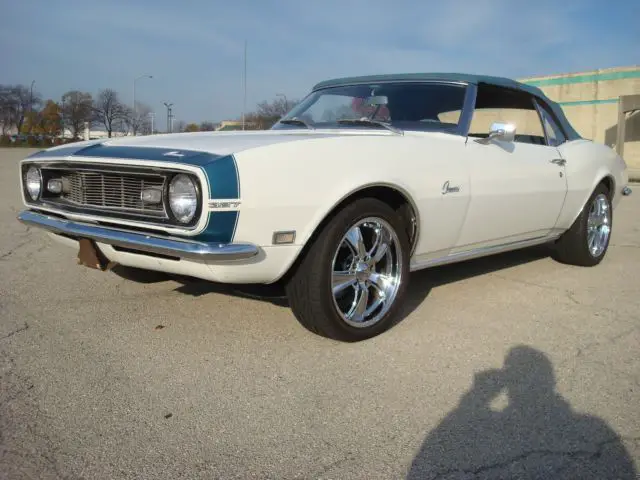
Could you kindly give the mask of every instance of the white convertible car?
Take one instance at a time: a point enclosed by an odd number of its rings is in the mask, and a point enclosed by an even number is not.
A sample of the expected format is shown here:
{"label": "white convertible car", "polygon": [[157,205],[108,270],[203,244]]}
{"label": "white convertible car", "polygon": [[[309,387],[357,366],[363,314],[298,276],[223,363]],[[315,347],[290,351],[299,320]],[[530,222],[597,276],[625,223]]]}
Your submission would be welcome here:
{"label": "white convertible car", "polygon": [[84,142],[43,150],[20,162],[20,180],[26,209],[18,217],[23,223],[49,231],[54,238],[78,250],[79,263],[103,270],[114,264],[162,271],[225,283],[284,283],[292,312],[305,327],[318,334],[344,341],[357,341],[377,335],[389,328],[400,313],[411,271],[540,244],[551,244],[557,261],[591,267],[601,262],[608,248],[614,208],[629,189],[625,162],[610,147],[581,138],[568,122],[560,107],[535,88],[504,78],[457,74],[400,74],[335,79],[322,82],[270,130],[168,134]]}

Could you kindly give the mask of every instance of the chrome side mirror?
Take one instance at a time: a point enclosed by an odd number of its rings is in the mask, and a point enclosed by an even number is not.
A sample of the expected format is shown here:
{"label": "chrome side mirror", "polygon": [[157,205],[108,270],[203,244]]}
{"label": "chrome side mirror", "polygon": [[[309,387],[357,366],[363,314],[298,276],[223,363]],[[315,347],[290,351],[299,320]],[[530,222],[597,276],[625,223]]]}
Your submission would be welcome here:
{"label": "chrome side mirror", "polygon": [[488,139],[495,139],[510,142],[514,141],[515,137],[516,129],[516,125],[508,123],[494,122],[491,126],[489,134]]}

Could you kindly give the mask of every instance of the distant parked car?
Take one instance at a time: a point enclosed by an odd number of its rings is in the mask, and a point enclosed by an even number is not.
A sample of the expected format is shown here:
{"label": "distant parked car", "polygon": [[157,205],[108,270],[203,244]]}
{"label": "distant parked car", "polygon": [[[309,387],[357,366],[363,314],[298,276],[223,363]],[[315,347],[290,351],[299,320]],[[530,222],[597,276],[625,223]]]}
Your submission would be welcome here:
{"label": "distant parked car", "polygon": [[400,315],[411,271],[541,244],[551,244],[557,261],[589,267],[601,262],[608,248],[615,206],[628,193],[626,164],[611,148],[580,138],[559,107],[538,89],[504,78],[459,74],[398,74],[336,79],[318,83],[309,95],[268,131],[202,132],[98,140],[51,148],[32,155],[21,162],[21,184],[26,209],[18,216],[23,223],[48,230],[54,238],[78,250],[81,263],[101,270],[114,263],[228,283],[284,283],[293,313],[304,326],[319,334],[346,342],[367,339],[388,329]]}

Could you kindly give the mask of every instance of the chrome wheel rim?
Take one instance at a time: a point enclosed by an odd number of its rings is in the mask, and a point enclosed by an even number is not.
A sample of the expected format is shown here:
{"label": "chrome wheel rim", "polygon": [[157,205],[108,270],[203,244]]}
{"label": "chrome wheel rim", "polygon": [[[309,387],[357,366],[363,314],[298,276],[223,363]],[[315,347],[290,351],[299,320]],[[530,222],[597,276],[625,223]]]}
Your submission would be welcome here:
{"label": "chrome wheel rim", "polygon": [[398,236],[390,224],[381,218],[371,217],[360,220],[352,225],[340,241],[333,257],[331,273],[331,286],[334,305],[343,321],[352,327],[361,328],[369,327],[379,322],[390,309],[397,295],[404,273],[402,269],[402,253]]}
{"label": "chrome wheel rim", "polygon": [[611,230],[611,218],[609,202],[605,194],[599,194],[592,203],[589,211],[588,220],[588,236],[587,234],[589,252],[593,257],[597,257],[601,255],[607,246]]}

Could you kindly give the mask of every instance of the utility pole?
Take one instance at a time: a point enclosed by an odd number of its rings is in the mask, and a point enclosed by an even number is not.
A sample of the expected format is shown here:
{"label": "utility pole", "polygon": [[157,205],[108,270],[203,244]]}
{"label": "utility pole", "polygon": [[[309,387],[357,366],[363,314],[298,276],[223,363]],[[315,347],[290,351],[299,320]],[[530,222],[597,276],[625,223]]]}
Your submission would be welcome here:
{"label": "utility pole", "polygon": [[155,134],[154,133],[154,120],[155,114],[154,112],[150,112],[149,114],[151,125],[151,135]]}
{"label": "utility pole", "polygon": [[28,117],[29,125],[29,134],[31,134],[33,127],[33,88],[35,83],[34,79],[31,83],[30,91],[29,112],[29,119]]}
{"label": "utility pole", "polygon": [[35,82],[35,80],[34,79],[31,83],[30,90],[30,99],[29,108],[29,112],[31,115],[33,108],[33,89]]}
{"label": "utility pole", "polygon": [[172,113],[172,109],[173,103],[168,103],[164,102],[164,104],[167,109],[167,129],[168,133],[172,133],[172,117],[173,117]]}
{"label": "utility pole", "polygon": [[60,115],[61,123],[62,139],[64,142],[65,136],[65,116],[64,112],[65,110],[65,99],[64,94],[61,98],[61,102]]}
{"label": "utility pole", "polygon": [[247,40],[245,40],[244,49],[244,73],[243,78],[244,82],[244,89],[242,117],[242,130],[245,130],[245,114],[246,110],[247,82]]}

